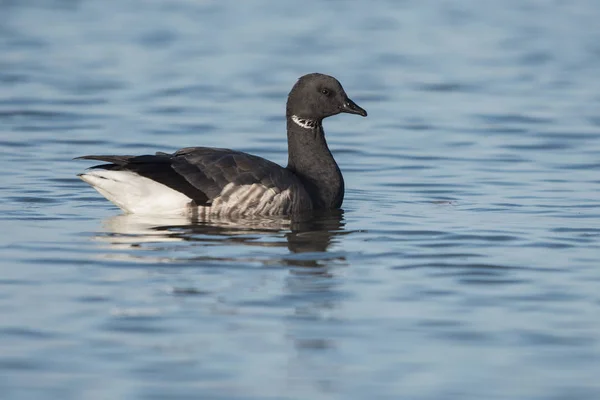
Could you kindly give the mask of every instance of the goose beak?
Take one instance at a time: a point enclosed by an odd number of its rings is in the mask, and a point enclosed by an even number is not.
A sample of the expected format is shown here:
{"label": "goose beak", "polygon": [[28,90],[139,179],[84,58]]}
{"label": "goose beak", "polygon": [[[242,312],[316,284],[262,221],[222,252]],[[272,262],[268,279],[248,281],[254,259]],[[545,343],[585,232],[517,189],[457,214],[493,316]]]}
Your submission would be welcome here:
{"label": "goose beak", "polygon": [[355,103],[350,99],[346,98],[341,108],[341,112],[360,115],[364,117],[368,116],[367,115],[367,111],[362,108]]}

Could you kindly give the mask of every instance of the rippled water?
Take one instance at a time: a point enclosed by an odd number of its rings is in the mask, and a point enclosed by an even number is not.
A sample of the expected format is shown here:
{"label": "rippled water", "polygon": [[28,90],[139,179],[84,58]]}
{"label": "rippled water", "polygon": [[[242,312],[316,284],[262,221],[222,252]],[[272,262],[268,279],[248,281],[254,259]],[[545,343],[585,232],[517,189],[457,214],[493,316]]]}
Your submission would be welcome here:
{"label": "rippled water", "polygon": [[[600,4],[596,1],[322,1],[288,2],[250,1],[41,1],[0,1],[0,339],[0,392],[3,399],[53,398],[58,399],[600,399],[600,64]],[[354,100],[369,111],[368,119],[342,115],[325,121],[329,142],[348,184],[343,211],[295,223],[275,220],[191,225],[188,221],[143,219],[124,215],[75,176],[90,164],[70,159],[85,154],[139,154],[196,145],[234,147],[285,164],[287,158],[283,116],[285,97],[298,75],[316,71],[336,75]]]}

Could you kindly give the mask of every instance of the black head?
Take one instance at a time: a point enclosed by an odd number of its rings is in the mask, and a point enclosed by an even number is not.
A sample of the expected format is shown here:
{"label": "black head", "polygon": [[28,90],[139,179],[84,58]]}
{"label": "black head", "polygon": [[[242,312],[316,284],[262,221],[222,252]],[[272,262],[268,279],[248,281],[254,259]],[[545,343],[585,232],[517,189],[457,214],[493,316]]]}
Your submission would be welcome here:
{"label": "black head", "polygon": [[339,81],[333,77],[327,75],[316,73],[301,76],[292,89],[288,97],[286,113],[288,117],[295,116],[303,119],[320,121],[324,118],[344,112],[363,116],[367,116],[367,112],[349,99]]}

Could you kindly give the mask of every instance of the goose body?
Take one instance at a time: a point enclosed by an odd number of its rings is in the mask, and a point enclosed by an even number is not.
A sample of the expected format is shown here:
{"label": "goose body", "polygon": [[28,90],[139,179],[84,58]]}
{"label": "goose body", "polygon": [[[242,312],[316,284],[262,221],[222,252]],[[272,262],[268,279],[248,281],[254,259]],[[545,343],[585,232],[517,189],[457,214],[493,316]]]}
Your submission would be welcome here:
{"label": "goose body", "polygon": [[289,93],[286,111],[288,142],[288,165],[284,167],[260,157],[229,149],[200,147],[184,148],[172,154],[159,152],[154,155],[129,156],[117,155],[89,155],[78,158],[102,161],[106,163],[92,167],[78,176],[127,213],[153,215],[168,214],[191,215],[202,218],[256,216],[291,215],[319,209],[332,209],[341,207],[344,193],[343,177],[327,145],[321,121],[329,116],[344,112],[366,116],[366,112],[347,97],[341,85],[335,78],[320,74],[309,74],[300,78]]}

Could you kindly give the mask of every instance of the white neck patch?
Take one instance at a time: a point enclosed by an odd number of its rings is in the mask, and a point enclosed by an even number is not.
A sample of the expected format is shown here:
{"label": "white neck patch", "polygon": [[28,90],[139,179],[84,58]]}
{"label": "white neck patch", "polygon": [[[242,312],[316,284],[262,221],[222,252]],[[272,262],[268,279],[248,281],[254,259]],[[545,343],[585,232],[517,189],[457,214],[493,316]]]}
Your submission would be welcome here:
{"label": "white neck patch", "polygon": [[317,127],[318,123],[316,120],[313,120],[301,118],[293,114],[291,118],[294,123],[295,123],[301,127],[307,129],[313,129]]}

